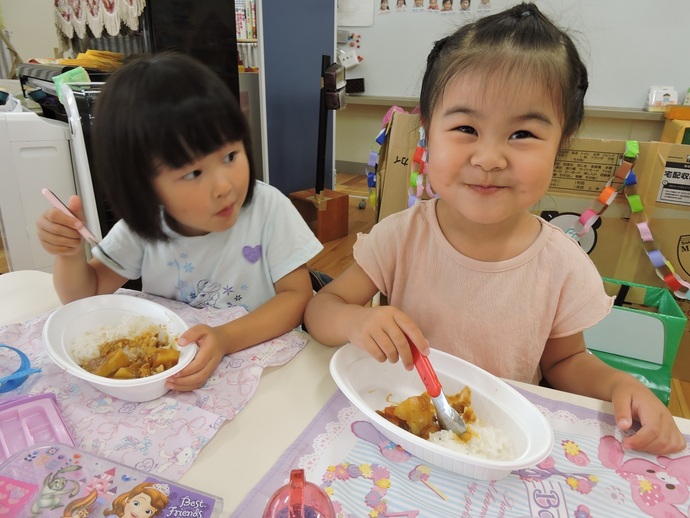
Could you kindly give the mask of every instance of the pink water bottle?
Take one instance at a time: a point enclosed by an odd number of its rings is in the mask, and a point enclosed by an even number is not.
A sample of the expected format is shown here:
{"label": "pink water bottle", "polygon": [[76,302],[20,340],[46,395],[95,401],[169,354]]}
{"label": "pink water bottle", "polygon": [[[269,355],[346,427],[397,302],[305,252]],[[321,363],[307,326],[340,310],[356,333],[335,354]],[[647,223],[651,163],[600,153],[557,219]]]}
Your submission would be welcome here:
{"label": "pink water bottle", "polygon": [[320,487],[305,480],[304,470],[300,469],[291,470],[289,483],[278,489],[270,499],[264,511],[263,518],[335,518],[335,512],[328,496]]}

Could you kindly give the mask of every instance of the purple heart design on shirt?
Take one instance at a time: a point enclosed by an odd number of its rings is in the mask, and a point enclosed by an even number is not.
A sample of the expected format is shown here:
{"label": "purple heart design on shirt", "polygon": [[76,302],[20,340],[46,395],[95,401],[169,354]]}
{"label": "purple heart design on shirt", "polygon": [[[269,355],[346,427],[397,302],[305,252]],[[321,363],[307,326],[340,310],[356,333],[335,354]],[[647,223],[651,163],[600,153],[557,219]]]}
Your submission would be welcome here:
{"label": "purple heart design on shirt", "polygon": [[261,245],[258,245],[254,247],[248,246],[244,246],[242,250],[243,256],[252,264],[257,262],[261,257],[262,248]]}

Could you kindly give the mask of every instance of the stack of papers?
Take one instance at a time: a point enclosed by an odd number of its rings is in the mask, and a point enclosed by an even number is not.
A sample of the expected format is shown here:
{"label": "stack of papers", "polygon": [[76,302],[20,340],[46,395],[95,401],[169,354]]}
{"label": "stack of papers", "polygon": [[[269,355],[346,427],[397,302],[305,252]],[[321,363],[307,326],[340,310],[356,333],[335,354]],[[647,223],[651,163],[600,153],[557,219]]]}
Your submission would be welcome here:
{"label": "stack of papers", "polygon": [[113,72],[122,66],[125,55],[121,53],[97,50],[88,50],[84,53],[79,53],[76,59],[59,59],[58,63],[62,65],[76,66],[80,66],[87,69],[93,69],[105,72]]}
{"label": "stack of papers", "polygon": [[79,53],[76,58],[71,59],[39,58],[32,58],[27,62],[31,64],[47,65],[59,67],[69,66],[76,67],[80,66],[86,69],[97,70],[103,72],[113,72],[123,65],[125,54],[116,52],[97,50],[88,50],[84,53]]}

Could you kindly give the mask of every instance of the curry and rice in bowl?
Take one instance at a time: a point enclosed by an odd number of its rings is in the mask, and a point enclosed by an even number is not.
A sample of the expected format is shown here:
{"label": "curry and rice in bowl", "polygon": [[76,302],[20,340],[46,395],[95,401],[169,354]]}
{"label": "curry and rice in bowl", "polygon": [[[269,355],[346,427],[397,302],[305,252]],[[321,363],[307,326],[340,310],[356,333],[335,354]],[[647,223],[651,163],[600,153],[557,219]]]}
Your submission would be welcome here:
{"label": "curry and rice in bowl", "polygon": [[144,316],[125,316],[119,325],[104,327],[85,333],[68,345],[68,351],[73,359],[85,370],[96,375],[113,379],[134,379],[143,378],[160,373],[175,366],[179,360],[180,352],[176,344],[178,335],[169,333],[165,324],[157,323]]}
{"label": "curry and rice in bowl", "polygon": [[419,395],[409,397],[399,403],[393,403],[376,413],[393,424],[416,436],[449,449],[469,455],[495,460],[513,460],[516,456],[514,445],[510,437],[506,431],[485,424],[477,418],[471,403],[472,395],[470,388],[466,386],[459,393],[446,395],[449,404],[458,412],[466,426],[466,431],[459,436],[455,433],[449,430],[442,429],[438,421],[435,408],[429,394],[425,392]]}
{"label": "curry and rice in bowl", "polygon": [[176,313],[157,303],[143,298],[120,294],[94,296],[70,303],[55,311],[47,320],[43,330],[43,341],[49,356],[56,364],[69,373],[87,382],[108,395],[132,402],[148,401],[164,395],[168,390],[165,384],[167,379],[190,363],[197,351],[195,343],[183,348],[177,348],[176,339],[189,327]]}
{"label": "curry and rice in bowl", "polygon": [[365,352],[350,343],[338,349],[331,360],[330,371],[337,385],[348,398],[384,436],[424,462],[458,474],[481,480],[496,480],[507,476],[511,471],[536,465],[548,456],[553,444],[553,432],[546,418],[531,402],[503,381],[487,372],[459,358],[433,349],[429,358],[451,403],[455,397],[461,405],[455,408],[464,416],[469,433],[464,438],[441,429],[435,423],[433,406],[416,371],[406,371],[401,364],[379,363]]}

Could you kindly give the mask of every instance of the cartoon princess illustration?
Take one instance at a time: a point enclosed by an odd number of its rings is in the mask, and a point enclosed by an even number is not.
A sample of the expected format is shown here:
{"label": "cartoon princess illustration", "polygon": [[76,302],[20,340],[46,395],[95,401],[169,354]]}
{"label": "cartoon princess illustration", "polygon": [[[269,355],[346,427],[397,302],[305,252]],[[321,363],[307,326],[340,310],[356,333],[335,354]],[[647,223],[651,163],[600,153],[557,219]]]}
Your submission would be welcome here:
{"label": "cartoon princess illustration", "polygon": [[94,507],[93,504],[97,501],[98,493],[95,489],[85,496],[71,501],[65,508],[63,512],[62,518],[87,518],[91,516],[94,511]]}
{"label": "cartoon princess illustration", "polygon": [[116,516],[119,518],[131,518],[144,517],[151,518],[159,515],[165,508],[168,504],[170,492],[169,486],[166,484],[150,482],[144,482],[134,487],[128,492],[119,495],[112,501],[112,507],[104,511],[104,516]]}

